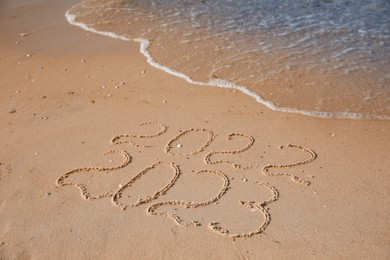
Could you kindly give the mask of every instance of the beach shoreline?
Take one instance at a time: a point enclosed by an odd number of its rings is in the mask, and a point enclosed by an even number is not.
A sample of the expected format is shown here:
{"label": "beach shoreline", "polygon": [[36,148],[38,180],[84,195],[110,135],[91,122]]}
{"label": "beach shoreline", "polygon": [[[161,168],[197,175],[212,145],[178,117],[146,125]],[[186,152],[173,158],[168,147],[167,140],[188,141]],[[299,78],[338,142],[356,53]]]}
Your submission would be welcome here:
{"label": "beach shoreline", "polygon": [[[327,37],[317,41],[325,45],[320,48],[315,45],[305,49],[309,52],[305,54],[298,50],[299,55],[296,55],[297,50],[286,46],[280,50],[275,48],[253,51],[255,56],[247,56],[244,45],[237,47],[234,39],[224,39],[225,34],[217,31],[215,35],[207,30],[213,31],[213,27],[193,29],[197,22],[202,23],[202,19],[186,23],[171,17],[161,17],[154,22],[149,22],[145,17],[152,19],[157,11],[153,5],[146,4],[138,10],[133,4],[105,2],[96,5],[89,1],[82,1],[68,10],[65,15],[69,23],[90,32],[125,41],[134,41],[140,43],[140,50],[147,60],[149,64],[165,72],[184,79],[191,84],[235,89],[253,98],[262,105],[272,110],[324,118],[372,119],[389,120],[385,65],[377,66],[380,61],[373,55],[366,60],[372,60],[372,64],[365,70],[350,67],[342,63],[351,63],[358,67],[368,65],[363,61],[357,61],[360,48],[351,43],[348,49],[343,50],[336,54],[326,53],[325,49],[330,49]],[[238,56],[246,57],[246,66],[234,58],[227,60],[230,52],[238,52],[240,48],[244,48]],[[350,52],[354,53],[340,61],[333,60],[333,56],[340,56]],[[368,38],[361,35],[361,31],[352,30],[351,34],[358,34],[359,42]],[[338,34],[338,29],[332,33],[332,28],[324,27],[319,32],[330,30],[329,35]],[[299,37],[292,35],[290,40],[302,38],[307,40],[311,33]],[[168,26],[172,23],[185,24],[188,28],[184,30],[179,26]],[[193,33],[202,36],[191,40],[185,38]],[[205,5],[193,3],[193,8],[198,9]],[[314,64],[298,69],[300,63]],[[144,15],[127,15],[130,11]],[[311,56],[316,56],[316,60],[307,61]],[[228,49],[223,42],[231,42]],[[175,53],[170,53],[170,48],[177,49]],[[311,53],[322,50],[322,55]],[[271,27],[268,34],[275,34]],[[259,44],[263,44],[268,41],[264,39]],[[184,9],[182,16],[188,15]],[[156,33],[149,33],[157,28]],[[226,64],[219,68],[219,63]],[[280,38],[281,43],[287,39]],[[204,39],[211,38],[209,43]],[[182,65],[177,64],[181,59]],[[254,39],[247,39],[249,43]],[[257,62],[264,62],[260,66]],[[252,75],[246,79],[248,73]],[[163,9],[165,4],[160,3]],[[340,38],[348,37],[339,35]],[[331,48],[336,48],[333,43]],[[202,56],[207,52],[207,57]],[[374,49],[371,53],[377,53]],[[327,12],[326,8],[321,11]],[[262,23],[267,21],[257,21]]]}
{"label": "beach shoreline", "polygon": [[[139,43],[120,41],[87,32],[70,25],[63,14],[78,1],[7,1],[0,5],[1,54],[0,70],[3,86],[0,90],[0,142],[3,148],[0,156],[0,259],[49,259],[55,256],[61,259],[83,258],[112,259],[134,258],[205,259],[273,259],[277,258],[334,259],[387,259],[390,255],[389,217],[390,193],[389,159],[390,122],[381,120],[324,119],[269,110],[238,90],[194,85],[151,66],[139,50]],[[178,216],[185,221],[202,225],[186,227],[178,223],[172,216]],[[230,237],[229,234],[249,234],[254,231],[260,231],[246,239]],[[219,232],[213,226],[229,230],[228,234]],[[166,186],[165,194],[154,193]],[[155,205],[169,200],[171,205]],[[308,186],[298,180],[311,181]],[[208,205],[194,207],[204,201]],[[87,199],[101,195],[101,199]]]}

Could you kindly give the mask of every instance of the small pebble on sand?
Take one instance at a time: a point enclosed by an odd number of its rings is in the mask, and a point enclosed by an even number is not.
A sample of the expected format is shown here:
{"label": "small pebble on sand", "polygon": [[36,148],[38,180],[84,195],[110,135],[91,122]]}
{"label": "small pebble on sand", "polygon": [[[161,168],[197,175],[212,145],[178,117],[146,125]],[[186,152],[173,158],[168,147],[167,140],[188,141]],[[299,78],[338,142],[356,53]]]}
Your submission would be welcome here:
{"label": "small pebble on sand", "polygon": [[164,104],[168,102],[165,100],[163,100],[162,103],[164,103]]}
{"label": "small pebble on sand", "polygon": [[183,145],[181,144],[177,144],[177,148],[181,148]]}
{"label": "small pebble on sand", "polygon": [[31,57],[33,55],[29,54],[26,54],[26,57]]}
{"label": "small pebble on sand", "polygon": [[244,182],[247,182],[249,180],[245,178],[241,180]]}
{"label": "small pebble on sand", "polygon": [[22,37],[30,36],[29,35],[29,33],[24,32],[20,34]]}
{"label": "small pebble on sand", "polygon": [[11,114],[15,113],[17,111],[15,110],[17,109],[13,108],[8,112]]}
{"label": "small pebble on sand", "polygon": [[144,74],[146,73],[146,70],[142,70],[141,73]]}

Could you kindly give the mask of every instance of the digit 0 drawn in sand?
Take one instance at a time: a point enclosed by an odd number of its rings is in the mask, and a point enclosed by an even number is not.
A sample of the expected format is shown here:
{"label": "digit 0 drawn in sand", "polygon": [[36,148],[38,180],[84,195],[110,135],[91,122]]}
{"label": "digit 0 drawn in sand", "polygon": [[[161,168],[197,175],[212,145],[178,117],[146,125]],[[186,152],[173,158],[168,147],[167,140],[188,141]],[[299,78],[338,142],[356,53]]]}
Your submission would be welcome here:
{"label": "digit 0 drawn in sand", "polygon": [[258,165],[247,166],[243,166],[234,162],[226,160],[211,161],[211,157],[216,154],[236,154],[241,153],[247,150],[252,147],[254,143],[254,139],[252,136],[244,134],[236,133],[232,133],[228,135],[227,136],[227,140],[232,140],[234,136],[239,136],[243,137],[248,140],[248,142],[245,146],[240,149],[231,151],[214,151],[206,155],[205,159],[205,163],[209,165],[226,163],[237,169],[250,169],[257,166]]}
{"label": "digit 0 drawn in sand", "polygon": [[[214,139],[214,135],[212,131],[207,129],[201,128],[192,128],[184,131],[179,134],[169,141],[165,148],[165,152],[168,154],[172,155],[185,156],[189,156],[197,154],[205,150],[211,143]],[[178,140],[182,137],[193,132],[204,132],[208,134],[208,138],[204,145],[199,148],[191,153],[185,154],[179,153],[175,153],[170,150],[173,148],[171,144]]]}
{"label": "digit 0 drawn in sand", "polygon": [[124,158],[124,162],[118,166],[110,167],[83,167],[72,170],[67,172],[58,178],[56,182],[57,185],[63,187],[61,186],[71,185],[75,186],[80,189],[83,198],[89,200],[94,200],[106,197],[109,197],[113,195],[113,191],[107,191],[95,196],[91,196],[87,189],[86,185],[80,183],[64,182],[68,177],[76,173],[83,172],[89,172],[93,171],[102,172],[107,172],[117,170],[125,167],[131,162],[131,158],[129,154],[124,151],[120,151],[112,150],[104,153],[106,155],[116,153],[120,155]]}
{"label": "digit 0 drawn in sand", "polygon": [[195,226],[199,226],[202,224],[198,221],[185,221],[178,215],[171,212],[157,212],[156,209],[162,206],[181,206],[187,209],[190,208],[195,208],[204,207],[213,203],[217,201],[225,194],[229,187],[229,180],[227,176],[220,171],[210,170],[202,170],[195,172],[195,174],[204,173],[208,173],[218,175],[223,180],[223,184],[217,195],[203,202],[198,202],[198,203],[191,201],[181,201],[175,200],[165,201],[153,204],[147,208],[146,212],[150,215],[153,215],[167,217],[172,219],[180,226],[188,227]]}
{"label": "digit 0 drawn in sand", "polygon": [[131,134],[126,134],[115,136],[111,141],[112,144],[122,144],[126,143],[130,144],[135,147],[139,148],[147,148],[152,147],[146,145],[138,144],[132,141],[128,140],[121,141],[121,139],[126,138],[150,138],[157,137],[163,134],[167,131],[167,127],[164,125],[160,123],[156,122],[145,122],[138,125],[141,127],[147,125],[156,125],[160,127],[160,131],[154,134],[147,135]]}
{"label": "digit 0 drawn in sand", "polygon": [[[287,173],[272,173],[268,171],[273,168],[283,169],[287,169],[303,165],[305,165],[313,161],[317,158],[317,154],[313,151],[307,148],[305,148],[301,146],[292,144],[288,144],[287,147],[297,148],[304,152],[309,154],[310,158],[306,160],[295,163],[282,165],[267,165],[263,167],[262,171],[265,175],[272,176],[288,176],[295,182],[306,185],[306,186],[310,185],[310,181],[305,180],[298,177],[294,175]],[[284,145],[279,148],[284,149]]]}
{"label": "digit 0 drawn in sand", "polygon": [[[180,174],[180,170],[174,163],[157,161],[153,165],[149,166],[132,178],[112,196],[112,203],[116,206],[120,207],[123,211],[129,207],[136,207],[140,205],[145,204],[151,201],[156,199],[160,196],[164,194],[171,188],[178,178]],[[151,170],[161,165],[163,165],[171,167],[174,170],[172,179],[161,189],[156,191],[154,194],[148,195],[145,199],[139,198],[137,202],[127,205],[123,205],[125,204],[119,202],[119,200],[122,196],[122,193],[127,189],[131,187],[131,185],[141,178],[144,175]]]}
{"label": "digit 0 drawn in sand", "polygon": [[267,183],[261,182],[256,181],[255,184],[266,187],[273,195],[271,198],[266,201],[261,202],[251,201],[240,201],[239,203],[244,206],[250,209],[254,209],[255,208],[259,210],[263,214],[264,218],[263,222],[256,230],[245,233],[239,234],[234,234],[229,232],[229,230],[220,227],[218,222],[211,222],[208,227],[213,231],[221,235],[229,237],[234,239],[239,238],[250,238],[255,235],[257,235],[263,232],[269,224],[271,219],[269,213],[265,207],[269,204],[275,201],[279,198],[279,194],[276,188]]}

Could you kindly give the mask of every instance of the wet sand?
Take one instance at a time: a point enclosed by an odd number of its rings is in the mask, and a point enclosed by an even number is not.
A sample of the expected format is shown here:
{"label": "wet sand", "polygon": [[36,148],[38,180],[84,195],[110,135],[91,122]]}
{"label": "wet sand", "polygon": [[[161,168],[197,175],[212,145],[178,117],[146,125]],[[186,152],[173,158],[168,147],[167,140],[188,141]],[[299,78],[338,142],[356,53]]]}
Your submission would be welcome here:
{"label": "wet sand", "polygon": [[120,259],[127,258],[150,259],[273,259],[277,258],[324,259],[388,259],[390,255],[390,193],[389,158],[390,125],[389,121],[324,119],[271,111],[244,94],[231,90],[194,85],[151,67],[140,52],[138,43],[124,42],[86,32],[67,23],[63,13],[77,1],[5,1],[0,6],[0,74],[1,78],[0,99],[0,200],[0,259],[74,259]]}

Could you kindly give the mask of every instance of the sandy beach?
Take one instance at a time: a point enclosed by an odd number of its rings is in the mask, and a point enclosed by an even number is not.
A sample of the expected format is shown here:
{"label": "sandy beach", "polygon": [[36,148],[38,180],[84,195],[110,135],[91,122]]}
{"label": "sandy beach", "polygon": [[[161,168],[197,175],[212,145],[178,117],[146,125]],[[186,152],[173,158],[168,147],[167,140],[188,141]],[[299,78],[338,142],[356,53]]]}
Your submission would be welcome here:
{"label": "sandy beach", "polygon": [[390,122],[382,120],[325,119],[273,111],[263,106],[250,97],[236,90],[194,85],[150,66],[139,50],[139,43],[121,41],[87,32],[68,23],[63,15],[78,0],[50,0],[14,1],[9,0],[0,2],[0,145],[0,259],[390,259]]}

